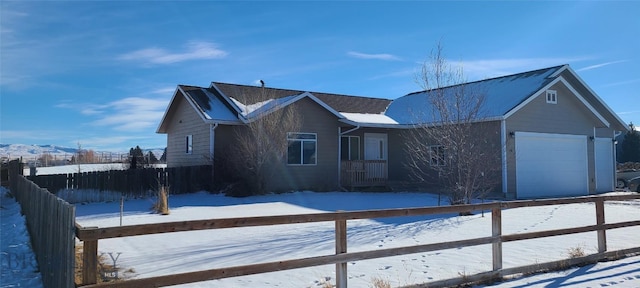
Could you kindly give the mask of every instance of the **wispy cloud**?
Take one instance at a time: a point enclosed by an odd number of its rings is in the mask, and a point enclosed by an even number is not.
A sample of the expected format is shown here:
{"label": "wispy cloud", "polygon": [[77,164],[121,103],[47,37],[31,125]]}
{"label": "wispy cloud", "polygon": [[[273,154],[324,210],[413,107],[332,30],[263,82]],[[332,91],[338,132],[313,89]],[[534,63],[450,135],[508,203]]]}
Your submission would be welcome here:
{"label": "wispy cloud", "polygon": [[352,51],[350,51],[346,53],[348,55],[355,58],[366,59],[372,59],[390,61],[397,61],[401,60],[400,58],[394,55],[390,54],[382,53],[384,54],[370,54]]}
{"label": "wispy cloud", "polygon": [[142,49],[123,54],[117,57],[119,60],[136,61],[140,61],[152,64],[169,64],[191,60],[204,59],[217,59],[226,57],[227,52],[218,48],[215,44],[210,42],[193,41],[186,44],[185,51],[173,52],[160,48],[154,47]]}
{"label": "wispy cloud", "polygon": [[638,78],[636,79],[627,80],[623,81],[615,82],[607,84],[601,85],[601,87],[608,87],[625,85],[634,83],[639,82],[640,82],[640,78]]}
{"label": "wispy cloud", "polygon": [[578,71],[586,71],[599,68],[610,65],[620,63],[628,62],[628,60],[617,60],[619,61],[614,61],[606,62],[589,66],[575,70]]}
{"label": "wispy cloud", "polygon": [[629,111],[617,112],[618,115],[625,115],[636,114],[640,113],[640,110],[637,110],[633,111]]}
{"label": "wispy cloud", "polygon": [[107,137],[96,137],[79,139],[75,142],[81,143],[82,147],[107,147],[116,145],[124,143],[133,140],[144,139],[144,137],[128,136],[109,136]]}
{"label": "wispy cloud", "polygon": [[164,113],[169,101],[165,96],[161,99],[137,97],[130,97],[103,104],[89,104],[61,103],[54,106],[58,108],[63,108],[76,110],[83,115],[96,117],[98,119],[88,123],[97,126],[105,126],[117,131],[130,132],[143,131],[151,129],[157,126]]}
{"label": "wispy cloud", "polygon": [[452,62],[453,66],[462,68],[466,76],[471,78],[467,80],[475,80],[506,75],[535,69],[538,69],[580,61],[586,60],[588,58],[513,58],[511,59],[486,59],[466,61],[460,61]]}
{"label": "wispy cloud", "polygon": [[137,131],[146,129],[157,126],[168,104],[167,99],[156,99],[136,97],[129,97],[109,103],[101,107],[103,111],[99,114],[104,116],[91,124],[101,126],[109,126],[118,131]]}
{"label": "wispy cloud", "polygon": [[3,143],[11,143],[15,141],[12,139],[26,139],[39,142],[35,144],[44,144],[40,142],[46,140],[55,139],[63,135],[63,137],[69,136],[70,133],[67,131],[35,130],[0,130],[0,134],[2,135],[2,139]]}

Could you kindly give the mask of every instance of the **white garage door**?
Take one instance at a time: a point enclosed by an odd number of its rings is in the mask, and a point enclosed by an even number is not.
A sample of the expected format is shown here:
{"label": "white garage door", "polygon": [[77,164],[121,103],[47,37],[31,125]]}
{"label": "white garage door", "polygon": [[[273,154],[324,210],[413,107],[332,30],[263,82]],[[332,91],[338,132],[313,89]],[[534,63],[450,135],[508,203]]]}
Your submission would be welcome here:
{"label": "white garage door", "polygon": [[612,138],[595,138],[595,163],[596,185],[596,192],[607,192],[614,191],[614,176],[613,145]]}
{"label": "white garage door", "polygon": [[561,197],[565,196],[588,195],[587,136],[521,132],[516,132],[515,136],[516,152],[516,170],[517,198]]}

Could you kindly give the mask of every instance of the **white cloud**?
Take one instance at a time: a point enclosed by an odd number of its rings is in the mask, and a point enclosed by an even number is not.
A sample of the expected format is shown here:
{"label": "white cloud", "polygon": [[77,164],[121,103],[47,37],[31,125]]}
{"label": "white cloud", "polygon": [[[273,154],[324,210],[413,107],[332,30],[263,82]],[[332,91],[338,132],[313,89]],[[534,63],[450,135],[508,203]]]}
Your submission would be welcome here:
{"label": "white cloud", "polygon": [[352,57],[363,59],[373,59],[389,61],[396,61],[401,60],[400,58],[394,55],[390,54],[370,54],[352,51],[350,51],[346,54]]}
{"label": "white cloud", "polygon": [[117,59],[124,60],[140,61],[154,64],[168,64],[192,60],[203,59],[216,59],[223,58],[228,54],[227,52],[217,48],[215,44],[208,42],[193,41],[186,44],[185,51],[179,52],[171,52],[160,48],[154,47],[142,49],[120,55]]}
{"label": "white cloud", "polygon": [[613,64],[628,62],[628,60],[619,60],[617,61],[613,61],[597,64],[593,65],[578,69],[578,70],[575,71],[586,71],[599,68]]}
{"label": "white cloud", "polygon": [[84,115],[97,117],[97,120],[88,123],[97,126],[107,127],[114,130],[135,132],[155,129],[163,115],[169,102],[170,93],[165,95],[168,97],[163,97],[159,99],[154,98],[132,97],[125,98],[104,104],[89,104],[61,103],[54,106],[56,107],[76,110]]}
{"label": "white cloud", "polygon": [[129,97],[112,102],[102,106],[101,115],[107,115],[91,123],[98,126],[108,126],[120,131],[140,131],[152,128],[158,125],[161,118],[168,104],[168,100],[164,99],[156,99],[136,97]]}
{"label": "white cloud", "polygon": [[176,87],[175,86],[172,86],[168,87],[160,88],[150,91],[150,94],[157,94],[166,95],[170,95],[176,91]]}

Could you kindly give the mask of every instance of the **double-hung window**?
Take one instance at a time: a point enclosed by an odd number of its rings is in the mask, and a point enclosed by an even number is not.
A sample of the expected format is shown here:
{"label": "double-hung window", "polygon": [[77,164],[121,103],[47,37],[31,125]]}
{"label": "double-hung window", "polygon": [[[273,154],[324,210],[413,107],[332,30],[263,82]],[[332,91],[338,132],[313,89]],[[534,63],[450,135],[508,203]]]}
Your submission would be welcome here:
{"label": "double-hung window", "polygon": [[287,164],[292,165],[317,165],[317,134],[313,133],[302,133],[288,132],[287,135],[288,146],[287,157]]}
{"label": "double-hung window", "polygon": [[557,91],[555,90],[547,90],[546,93],[546,102],[550,104],[557,104]]}
{"label": "double-hung window", "polygon": [[433,166],[442,166],[446,165],[445,160],[445,151],[444,146],[429,146],[429,151],[430,165]]}
{"label": "double-hung window", "polygon": [[341,160],[345,161],[356,160],[360,160],[360,136],[341,136]]}

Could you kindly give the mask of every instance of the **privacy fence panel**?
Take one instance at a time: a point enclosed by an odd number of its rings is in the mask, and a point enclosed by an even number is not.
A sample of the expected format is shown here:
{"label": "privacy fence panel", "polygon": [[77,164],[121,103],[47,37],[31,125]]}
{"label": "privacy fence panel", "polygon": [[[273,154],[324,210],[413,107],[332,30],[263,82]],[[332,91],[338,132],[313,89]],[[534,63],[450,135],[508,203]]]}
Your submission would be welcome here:
{"label": "privacy fence panel", "polygon": [[17,173],[17,168],[15,173],[11,173],[9,177],[11,184],[11,192],[20,204],[22,212],[25,216],[33,248],[42,278],[44,287],[74,287],[75,251],[75,207],[54,195],[45,189],[40,188],[36,184]]}
{"label": "privacy fence panel", "polygon": [[214,181],[212,175],[212,170],[210,165],[196,166],[165,168],[153,168],[122,170],[115,170],[95,172],[87,172],[64,174],[29,176],[28,179],[34,182],[41,187],[46,188],[54,193],[63,190],[88,190],[118,192],[128,196],[136,197],[145,196],[158,190],[159,185],[168,186],[171,194],[191,193],[204,190],[211,191],[214,186]]}

